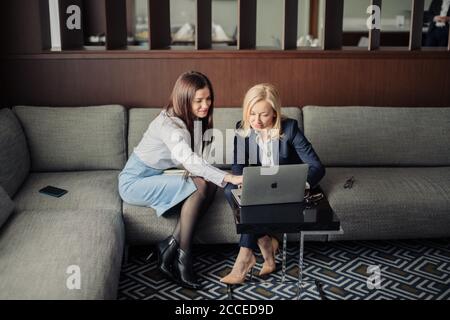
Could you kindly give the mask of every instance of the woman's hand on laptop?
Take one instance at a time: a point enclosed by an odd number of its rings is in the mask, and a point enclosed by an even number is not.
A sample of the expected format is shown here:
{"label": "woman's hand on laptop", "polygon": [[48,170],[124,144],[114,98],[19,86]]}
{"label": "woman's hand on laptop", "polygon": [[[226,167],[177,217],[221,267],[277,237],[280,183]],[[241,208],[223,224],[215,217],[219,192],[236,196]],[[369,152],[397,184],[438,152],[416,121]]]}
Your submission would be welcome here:
{"label": "woman's hand on laptop", "polygon": [[224,179],[225,182],[230,183],[236,185],[242,185],[243,181],[243,175],[239,176],[228,174],[227,174]]}

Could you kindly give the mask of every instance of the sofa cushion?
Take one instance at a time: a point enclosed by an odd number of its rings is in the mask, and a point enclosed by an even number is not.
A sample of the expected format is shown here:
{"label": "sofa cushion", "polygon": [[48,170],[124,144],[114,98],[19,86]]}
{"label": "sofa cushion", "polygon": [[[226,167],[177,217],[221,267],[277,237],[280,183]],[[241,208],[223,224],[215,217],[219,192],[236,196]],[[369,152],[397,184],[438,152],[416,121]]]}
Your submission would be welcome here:
{"label": "sofa cushion", "polygon": [[24,133],[20,124],[13,112],[9,109],[4,108],[0,110],[0,131],[1,135],[0,144],[0,186],[3,187],[10,197],[13,197],[14,195],[28,175],[30,168],[30,157]]}
{"label": "sofa cushion", "polygon": [[162,109],[158,108],[133,108],[129,110],[129,116],[128,139],[128,156],[130,156],[134,149],[139,143],[143,137],[144,134],[148,128],[150,123],[159,115]]}
{"label": "sofa cushion", "polygon": [[[231,168],[231,163],[227,163],[227,153],[228,155],[228,159],[233,159],[233,149],[234,133],[230,133],[230,138],[227,139],[226,130],[229,129],[234,130],[236,127],[236,123],[242,119],[242,108],[215,108],[214,113],[214,128],[219,130],[222,134],[222,144],[225,149],[220,160],[216,165],[221,168],[226,169]],[[131,155],[134,149],[139,143],[152,120],[157,116],[158,116],[162,109],[146,108],[134,108],[130,110],[129,116],[128,155]],[[303,121],[302,120],[301,110],[296,107],[285,107],[282,112],[286,116],[298,120],[300,127]],[[208,161],[214,163],[213,158],[209,158]],[[220,146],[219,141],[216,147]]]}
{"label": "sofa cushion", "polygon": [[[337,240],[378,239],[444,237],[450,237],[450,167],[440,167],[438,168],[327,168],[327,174],[321,182],[321,186],[327,196],[331,206],[341,220],[344,235],[330,237]],[[344,184],[352,175],[355,181],[351,189],[344,189]]]}
{"label": "sofa cushion", "polygon": [[[76,211],[24,211],[13,215],[0,232],[0,299],[115,299],[117,294],[124,241],[123,223],[120,212],[111,210],[78,210]],[[79,266],[81,289],[69,289],[67,285],[74,271],[68,268],[72,266]]]}
{"label": "sofa cushion", "polygon": [[[179,216],[179,207],[174,208],[163,217],[158,217],[155,211],[151,208],[136,206],[123,202],[123,214],[126,231],[127,243],[134,245],[140,245],[151,244],[164,239],[173,232]],[[194,241],[197,243],[204,243],[208,244],[219,243],[237,243],[239,239],[237,234],[232,212],[225,198],[223,190],[221,188],[217,193],[212,205],[204,217],[199,223]]]}
{"label": "sofa cushion", "polygon": [[124,107],[117,105],[73,108],[59,107],[55,108],[49,107],[40,107],[18,106],[13,109],[23,125],[30,149],[32,167],[32,171],[62,171],[123,169],[126,159],[126,111]]}
{"label": "sofa cushion", "polygon": [[[169,215],[162,217],[157,217],[155,211],[150,208],[134,206],[124,202],[123,207],[123,212],[127,241],[131,245],[149,245],[164,239],[173,232],[179,217],[179,208],[175,207]],[[233,213],[225,197],[223,189],[218,189],[212,205],[204,217],[199,223],[194,238],[195,243],[203,244],[230,243],[234,244],[239,242],[240,235],[237,232],[235,223]],[[308,235],[304,237],[306,241],[324,241],[326,237],[315,235]],[[288,240],[298,242],[299,238],[298,234],[288,234]]]}
{"label": "sofa cushion", "polygon": [[372,107],[304,107],[303,111],[305,134],[312,144],[325,166],[450,166],[450,108],[394,108]]}
{"label": "sofa cushion", "polygon": [[0,186],[0,229],[2,226],[14,210],[14,203],[4,189]]}
{"label": "sofa cushion", "polygon": [[[14,199],[17,210],[66,210],[89,209],[109,209],[119,211],[121,210],[121,200],[118,191],[118,177],[119,171],[108,170],[106,171],[66,172],[60,173],[32,173]],[[49,185],[65,189],[69,192],[60,198],[53,197],[39,193],[39,190]]]}

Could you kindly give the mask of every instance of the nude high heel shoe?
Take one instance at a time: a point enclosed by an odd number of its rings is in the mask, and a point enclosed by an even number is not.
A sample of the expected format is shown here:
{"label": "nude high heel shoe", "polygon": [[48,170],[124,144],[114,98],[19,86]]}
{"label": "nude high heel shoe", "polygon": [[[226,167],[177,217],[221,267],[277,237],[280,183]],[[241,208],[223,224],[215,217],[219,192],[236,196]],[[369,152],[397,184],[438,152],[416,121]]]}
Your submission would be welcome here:
{"label": "nude high heel shoe", "polygon": [[276,256],[279,252],[279,244],[278,240],[274,237],[271,237],[272,251],[273,259],[275,263],[273,266],[270,266],[265,263],[267,262],[264,262],[259,274],[259,276],[264,276],[269,274],[275,271],[276,269]]}
{"label": "nude high heel shoe", "polygon": [[253,269],[256,263],[256,259],[254,255],[252,255],[251,259],[248,265],[245,266],[245,271],[243,274],[239,275],[233,274],[231,273],[224,277],[224,278],[220,279],[220,282],[230,285],[241,284],[245,282],[246,276],[249,272],[250,276],[250,280],[252,279]]}

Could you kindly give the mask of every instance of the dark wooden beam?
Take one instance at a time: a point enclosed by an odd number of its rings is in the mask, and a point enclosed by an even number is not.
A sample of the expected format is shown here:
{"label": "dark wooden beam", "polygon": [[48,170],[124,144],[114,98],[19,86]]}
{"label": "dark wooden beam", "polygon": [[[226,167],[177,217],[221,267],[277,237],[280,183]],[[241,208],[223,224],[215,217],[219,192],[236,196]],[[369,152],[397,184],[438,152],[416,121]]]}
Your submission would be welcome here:
{"label": "dark wooden beam", "polygon": [[83,24],[84,28],[83,32],[86,42],[88,41],[90,36],[98,36],[106,34],[106,23],[105,4],[105,0],[94,0],[96,1],[88,0],[83,0]]}
{"label": "dark wooden beam", "polygon": [[409,50],[417,50],[421,49],[422,45],[423,24],[424,8],[424,0],[412,0],[411,26],[410,29]]}
{"label": "dark wooden beam", "polygon": [[50,19],[49,4],[48,0],[39,0],[39,4],[40,24],[40,29],[42,48],[43,50],[47,50],[51,49],[52,45],[51,40]]}
{"label": "dark wooden beam", "polygon": [[170,47],[171,43],[170,15],[170,0],[148,0],[149,32],[149,49],[166,49]]}
{"label": "dark wooden beam", "polygon": [[[60,23],[61,45],[61,50],[79,49],[83,48],[84,44],[83,25],[83,0],[59,0],[59,13]],[[67,12],[71,6],[75,6],[80,9],[81,29],[69,29],[67,25],[69,18],[69,22],[72,21],[72,17],[74,13],[74,11]]]}
{"label": "dark wooden beam", "polygon": [[[369,51],[378,50],[380,47],[380,36],[381,30],[376,28],[372,29],[369,29],[369,44],[368,49]],[[371,5],[380,7],[380,11],[381,13],[382,1],[383,0],[371,0]]]}
{"label": "dark wooden beam", "polygon": [[342,47],[343,20],[344,0],[325,0],[325,17],[323,50],[341,49]]}
{"label": "dark wooden beam", "polygon": [[256,48],[256,27],[257,5],[257,0],[238,0],[238,49],[252,49]]}
{"label": "dark wooden beam", "polygon": [[212,46],[212,4],[211,0],[196,0],[196,25],[195,36],[196,34],[195,45],[196,49],[210,49]]}
{"label": "dark wooden beam", "polygon": [[48,0],[39,0],[35,1],[23,0],[4,0],[0,2],[0,36],[2,43],[2,50],[0,54],[29,53],[38,53],[51,48],[50,24],[49,7]]}
{"label": "dark wooden beam", "polygon": [[298,0],[284,0],[284,6],[283,25],[282,48],[284,50],[293,49],[297,49],[297,39],[298,17]]}
{"label": "dark wooden beam", "polygon": [[125,48],[127,45],[127,25],[126,0],[105,0],[106,24],[106,47],[108,50]]}

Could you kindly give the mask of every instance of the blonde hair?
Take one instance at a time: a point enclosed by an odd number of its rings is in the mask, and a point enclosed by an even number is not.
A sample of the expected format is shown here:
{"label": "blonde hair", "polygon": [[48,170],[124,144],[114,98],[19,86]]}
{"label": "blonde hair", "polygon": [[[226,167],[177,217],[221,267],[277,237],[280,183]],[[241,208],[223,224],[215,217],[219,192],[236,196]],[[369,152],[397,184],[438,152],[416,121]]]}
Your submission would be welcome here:
{"label": "blonde hair", "polygon": [[265,101],[269,103],[274,111],[276,116],[275,121],[272,128],[274,134],[270,137],[277,139],[283,138],[283,134],[281,128],[281,122],[284,117],[282,116],[281,111],[281,99],[277,89],[271,84],[266,83],[262,83],[254,86],[248,90],[245,96],[243,103],[243,115],[241,124],[236,133],[243,137],[248,137],[251,131],[251,127],[249,119],[251,110],[255,104],[261,101]]}

